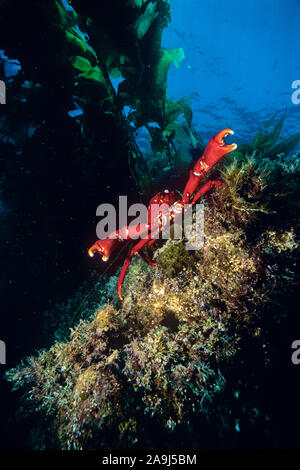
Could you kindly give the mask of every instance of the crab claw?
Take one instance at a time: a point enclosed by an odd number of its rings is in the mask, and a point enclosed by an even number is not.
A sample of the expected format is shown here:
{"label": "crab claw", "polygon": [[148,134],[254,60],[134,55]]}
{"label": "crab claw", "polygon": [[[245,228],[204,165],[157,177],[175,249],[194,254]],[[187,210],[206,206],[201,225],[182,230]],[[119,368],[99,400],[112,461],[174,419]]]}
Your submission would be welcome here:
{"label": "crab claw", "polygon": [[183,204],[187,204],[190,200],[197,188],[200,181],[204,178],[206,174],[222,157],[228,153],[233,151],[237,148],[236,144],[227,145],[223,139],[229,134],[234,134],[234,131],[230,129],[224,129],[215,136],[211,138],[207,146],[204,151],[203,155],[199,158],[194,167],[190,172],[190,176],[183,193],[182,202]]}
{"label": "crab claw", "polygon": [[227,145],[224,139],[229,134],[234,134],[234,131],[230,129],[224,129],[211,139],[208,144],[202,156],[198,161],[195,166],[194,171],[205,174],[225,155],[233,151],[237,148],[236,144]]}
{"label": "crab claw", "polygon": [[227,151],[225,152],[228,153],[235,150],[237,148],[237,144],[234,143],[230,145],[227,145],[224,141],[228,134],[234,134],[234,131],[230,129],[225,129],[221,131],[213,138],[217,145],[224,148],[222,149]]}
{"label": "crab claw", "polygon": [[102,257],[102,261],[108,261],[109,258],[112,252],[115,250],[119,243],[119,239],[112,239],[108,238],[104,240],[99,240],[90,247],[88,251],[88,256],[92,257],[97,253],[99,253]]}
{"label": "crab claw", "polygon": [[94,257],[95,254],[98,253],[102,256],[102,260],[105,261],[109,260],[108,259],[108,257],[104,255],[104,248],[102,245],[102,240],[100,241],[98,241],[89,248],[88,253],[88,254],[90,257]]}

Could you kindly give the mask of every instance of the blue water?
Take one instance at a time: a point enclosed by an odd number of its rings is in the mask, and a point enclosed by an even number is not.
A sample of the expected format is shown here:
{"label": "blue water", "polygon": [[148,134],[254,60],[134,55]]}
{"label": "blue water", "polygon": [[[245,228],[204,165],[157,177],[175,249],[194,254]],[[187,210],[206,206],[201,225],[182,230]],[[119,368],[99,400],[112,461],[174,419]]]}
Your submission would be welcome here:
{"label": "blue water", "polygon": [[293,80],[300,80],[300,43],[299,38],[300,16],[300,0],[171,0],[172,22],[169,28],[164,31],[163,46],[170,49],[182,47],[185,52],[185,58],[178,69],[172,64],[168,78],[169,98],[178,99],[195,91],[192,107],[194,114],[193,125],[206,141],[219,130],[228,127],[234,129],[236,134],[233,140],[238,144],[250,141],[259,128],[275,112],[286,117],[281,137],[286,137],[299,131],[300,104],[293,104],[291,98],[294,91],[291,87]]}

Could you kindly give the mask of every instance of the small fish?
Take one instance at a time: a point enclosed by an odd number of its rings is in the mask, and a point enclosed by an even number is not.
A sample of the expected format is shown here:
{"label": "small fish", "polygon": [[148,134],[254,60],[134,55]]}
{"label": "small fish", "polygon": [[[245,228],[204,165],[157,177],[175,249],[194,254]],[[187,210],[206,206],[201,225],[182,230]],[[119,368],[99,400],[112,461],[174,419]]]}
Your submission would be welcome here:
{"label": "small fish", "polygon": [[205,53],[198,45],[195,49],[198,53],[199,54],[204,56],[205,54]]}
{"label": "small fish", "polygon": [[195,73],[197,69],[192,67],[193,66],[187,65],[186,67],[193,73],[191,74],[195,74]]}
{"label": "small fish", "polygon": [[176,35],[181,38],[184,42],[186,42],[186,38],[185,33],[182,32],[174,28],[172,28]]}

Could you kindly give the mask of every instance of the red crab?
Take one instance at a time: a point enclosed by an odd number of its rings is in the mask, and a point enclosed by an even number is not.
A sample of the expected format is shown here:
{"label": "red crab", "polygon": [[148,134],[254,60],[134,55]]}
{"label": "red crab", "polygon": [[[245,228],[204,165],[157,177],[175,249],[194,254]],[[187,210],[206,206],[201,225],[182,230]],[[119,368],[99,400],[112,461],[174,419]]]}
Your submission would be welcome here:
{"label": "red crab", "polygon": [[[151,265],[155,265],[150,256],[148,251],[147,255],[141,251],[145,245],[148,249],[157,239],[163,227],[168,222],[167,218],[173,221],[176,215],[183,211],[185,205],[192,206],[208,191],[214,186],[222,186],[221,181],[209,180],[195,193],[200,182],[206,175],[209,170],[226,154],[235,150],[237,146],[236,144],[227,145],[223,139],[229,134],[235,134],[231,129],[224,129],[210,140],[202,155],[198,160],[193,168],[190,172],[189,178],[184,190],[182,198],[178,191],[170,191],[166,190],[155,195],[151,200],[148,209],[148,223],[142,224],[133,228],[129,226],[125,226],[109,235],[106,239],[95,242],[88,251],[89,256],[94,256],[95,253],[99,253],[102,257],[102,261],[107,261],[112,253],[124,242],[133,238],[136,234],[137,227],[138,228],[141,239],[135,243],[124,262],[118,281],[118,295],[122,301],[121,289],[125,276],[127,270],[133,257],[139,254]],[[151,218],[152,207],[159,208],[154,217]]]}

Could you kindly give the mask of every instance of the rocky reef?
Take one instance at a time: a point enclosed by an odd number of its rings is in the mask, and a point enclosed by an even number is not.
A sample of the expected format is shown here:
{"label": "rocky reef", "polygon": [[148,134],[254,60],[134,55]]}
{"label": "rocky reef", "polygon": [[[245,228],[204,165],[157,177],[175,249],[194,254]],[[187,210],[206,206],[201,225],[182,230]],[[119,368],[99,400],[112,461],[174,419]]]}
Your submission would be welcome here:
{"label": "rocky reef", "polygon": [[187,252],[184,241],[157,242],[152,251],[158,267],[150,267],[140,258],[135,260],[129,270],[124,286],[124,302],[120,303],[116,295],[112,294],[108,303],[103,303],[100,291],[98,300],[100,307],[87,318],[72,326],[69,339],[56,341],[51,348],[25,360],[6,374],[14,388],[22,391],[25,407],[36,419],[39,438],[35,445],[40,448],[84,449],[117,448],[223,448],[235,446],[239,439],[246,448],[248,436],[252,436],[252,445],[269,442],[268,437],[274,428],[283,405],[270,399],[271,393],[283,398],[284,373],[278,378],[278,340],[288,341],[290,329],[298,322],[294,304],[300,279],[295,266],[299,255],[298,230],[299,226],[300,174],[299,154],[289,157],[273,149],[278,136],[269,132],[255,138],[252,146],[241,146],[216,169],[214,174],[224,181],[224,187],[216,189],[202,202],[205,206],[205,241],[203,249]]}
{"label": "rocky reef", "polygon": [[[191,95],[175,101],[167,96],[167,75],[172,62],[177,68],[185,55],[180,43],[173,51],[162,48],[162,34],[171,17],[169,0],[113,0],[109,2],[34,0],[24,2],[1,0],[0,32],[7,56],[0,56],[0,70],[17,56],[18,68],[6,85],[11,100],[6,114],[0,121],[0,160],[1,198],[6,211],[1,250],[4,282],[1,278],[2,300],[10,326],[10,344],[18,344],[15,363],[40,343],[46,347],[6,373],[6,378],[22,397],[19,415],[24,430],[30,429],[28,447],[39,449],[98,449],[105,448],[190,449],[272,446],[299,443],[299,438],[287,432],[299,396],[288,367],[291,342],[300,327],[297,309],[299,285],[299,223],[300,177],[299,154],[290,155],[300,139],[300,134],[279,141],[284,119],[271,118],[248,145],[242,145],[209,175],[225,183],[205,197],[205,244],[198,251],[186,251],[185,241],[172,240],[152,246],[157,267],[149,267],[139,257],[131,265],[124,286],[124,303],[119,302],[116,291],[117,274],[96,272],[88,279],[86,249],[94,235],[95,207],[102,201],[116,202],[119,193],[127,194],[130,202],[145,201],[168,182],[180,190],[179,178],[187,172],[193,155],[199,157],[204,144],[192,125]],[[147,135],[149,152],[141,152],[134,137],[141,130]],[[14,262],[17,252],[23,262]]]}

